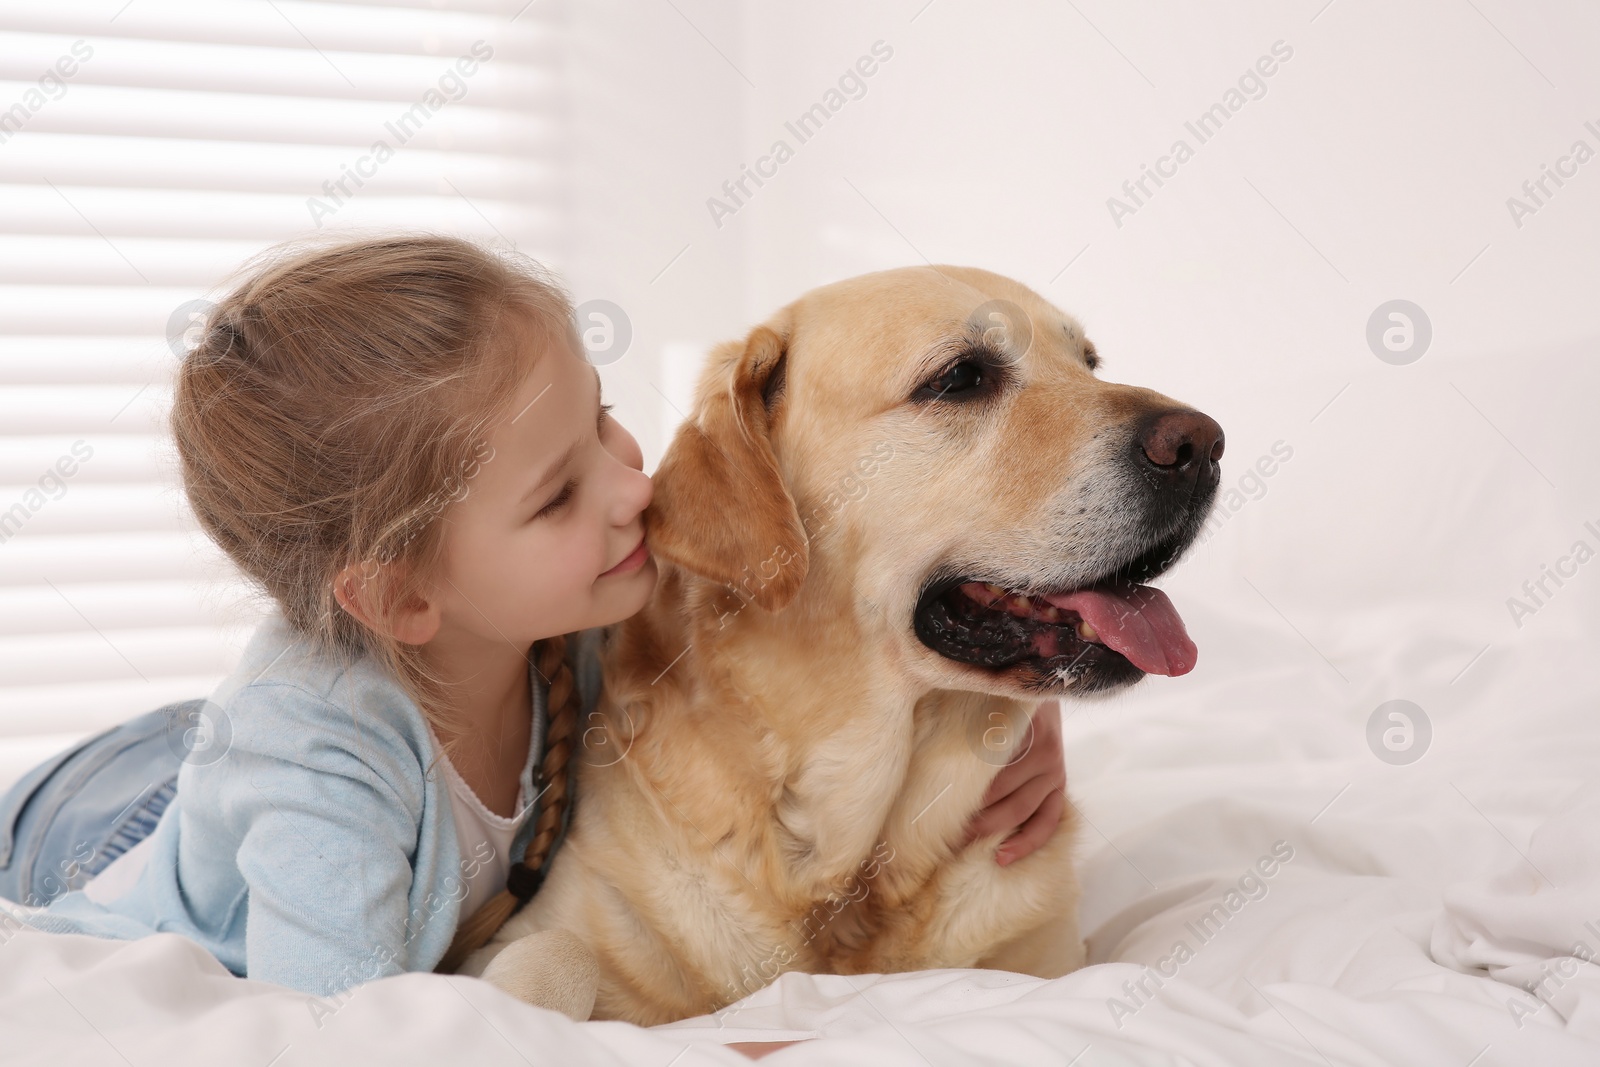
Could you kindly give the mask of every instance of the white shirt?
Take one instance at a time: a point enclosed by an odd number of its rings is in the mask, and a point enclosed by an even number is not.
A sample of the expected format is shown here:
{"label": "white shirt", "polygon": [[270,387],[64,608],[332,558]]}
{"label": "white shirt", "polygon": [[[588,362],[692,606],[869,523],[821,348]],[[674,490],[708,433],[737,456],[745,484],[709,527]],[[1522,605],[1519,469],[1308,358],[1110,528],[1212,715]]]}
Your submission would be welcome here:
{"label": "white shirt", "polygon": [[463,922],[504,888],[513,858],[510,849],[515,834],[530,811],[524,788],[519,788],[513,817],[504,817],[490,811],[461,776],[445,754],[440,756],[439,764],[443,767],[450,793],[453,820],[460,849],[460,872],[468,890],[459,913]]}

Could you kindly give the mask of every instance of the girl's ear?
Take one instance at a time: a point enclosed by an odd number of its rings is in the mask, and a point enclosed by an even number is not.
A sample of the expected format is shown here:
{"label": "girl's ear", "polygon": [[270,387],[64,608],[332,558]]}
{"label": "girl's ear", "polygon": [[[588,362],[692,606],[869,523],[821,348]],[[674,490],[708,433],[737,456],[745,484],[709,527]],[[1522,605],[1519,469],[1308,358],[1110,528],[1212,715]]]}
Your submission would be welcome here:
{"label": "girl's ear", "polygon": [[381,566],[370,560],[348,565],[339,572],[333,583],[334,595],[341,608],[369,629],[408,645],[421,646],[438,634],[442,619],[438,604],[417,592],[401,593],[398,588],[396,565]]}
{"label": "girl's ear", "polygon": [[755,328],[742,345],[736,342],[715,349],[701,383],[695,416],[680,427],[653,477],[655,492],[645,520],[651,552],[697,575],[729,587],[769,611],[778,611],[792,600],[804,581],[808,564],[808,540],[795,503],[782,480],[770,439],[771,413],[781,401],[787,353],[786,325],[781,322]]}

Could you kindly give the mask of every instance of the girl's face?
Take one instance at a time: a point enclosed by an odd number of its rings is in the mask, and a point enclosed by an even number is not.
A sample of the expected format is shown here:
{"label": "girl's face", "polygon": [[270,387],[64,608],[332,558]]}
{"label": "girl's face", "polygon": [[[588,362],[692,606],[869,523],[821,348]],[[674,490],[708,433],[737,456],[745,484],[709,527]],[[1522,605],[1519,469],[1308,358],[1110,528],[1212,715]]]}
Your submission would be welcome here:
{"label": "girl's face", "polygon": [[[653,493],[636,439],[602,410],[598,372],[564,343],[543,351],[489,435],[465,481],[465,495],[442,514],[443,566],[434,588],[444,625],[493,641],[504,640],[524,649],[537,639],[617,622],[642,609],[654,586],[658,572],[644,539],[643,513]],[[509,344],[532,345],[531,333],[519,323],[510,332]]]}

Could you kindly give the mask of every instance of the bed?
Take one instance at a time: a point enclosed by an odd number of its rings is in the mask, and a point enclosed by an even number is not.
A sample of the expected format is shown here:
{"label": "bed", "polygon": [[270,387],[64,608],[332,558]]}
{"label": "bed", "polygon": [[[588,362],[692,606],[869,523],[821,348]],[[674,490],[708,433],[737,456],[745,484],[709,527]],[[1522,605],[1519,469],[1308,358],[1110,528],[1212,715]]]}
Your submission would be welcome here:
{"label": "bed", "polygon": [[[1225,488],[1281,436],[1295,452],[1164,582],[1201,648],[1201,667],[1184,679],[1152,679],[1112,699],[1064,706],[1071,795],[1085,819],[1080,865],[1091,966],[1057,981],[983,970],[844,976],[788,975],[717,1014],[650,1029],[609,1022],[578,1023],[522,1005],[476,979],[417,974],[376,981],[329,1002],[233,976],[176,934],[125,943],[6,930],[0,948],[0,1043],[6,1063],[464,1063],[729,1064],[750,1062],[724,1043],[807,1039],[765,1061],[886,1067],[957,1064],[1148,1065],[1580,1065],[1600,1059],[1600,873],[1600,656],[1600,563],[1575,560],[1576,541],[1600,550],[1600,484],[1576,432],[1600,383],[1592,341],[1509,355],[1447,356],[1402,380],[1381,364],[1357,366],[1333,406],[1318,410],[1340,381],[1286,377],[1275,414],[1213,412],[1231,429]],[[1531,603],[1546,566],[1568,575]]]}

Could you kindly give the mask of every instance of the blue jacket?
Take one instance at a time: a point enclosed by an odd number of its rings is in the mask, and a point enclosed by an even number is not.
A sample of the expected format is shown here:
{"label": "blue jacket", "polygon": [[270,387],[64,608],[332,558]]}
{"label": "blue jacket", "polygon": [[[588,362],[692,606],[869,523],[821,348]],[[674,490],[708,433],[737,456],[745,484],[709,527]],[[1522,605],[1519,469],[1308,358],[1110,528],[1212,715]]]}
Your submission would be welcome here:
{"label": "blue jacket", "polygon": [[[346,667],[318,653],[277,618],[258,629],[237,667],[211,696],[213,743],[225,746],[220,758],[187,759],[178,770],[176,791],[151,835],[150,856],[132,889],[104,905],[75,890],[58,896],[44,910],[13,912],[14,919],[37,929],[127,939],[164,931],[182,934],[202,945],[233,973],[326,996],[363,981],[409,971],[433,971],[452,942],[465,891],[447,781],[433,762],[438,754],[419,707],[392,678],[365,657]],[[599,691],[598,631],[586,631],[568,643],[584,712],[593,709]],[[533,739],[520,781],[526,797],[537,796],[534,778],[543,750],[547,686],[533,674]],[[537,804],[526,814],[513,843],[513,859],[520,859],[537,821]],[[576,755],[568,764],[569,787],[575,786]]]}

